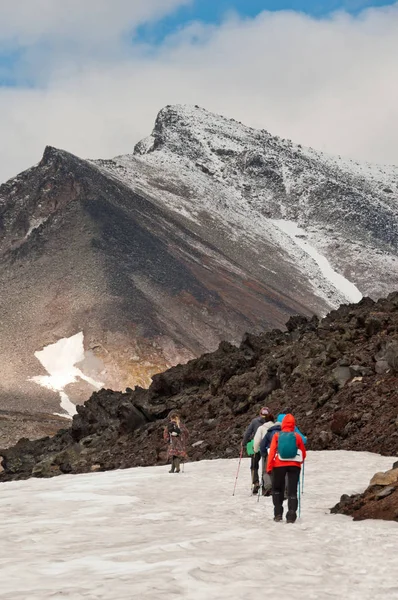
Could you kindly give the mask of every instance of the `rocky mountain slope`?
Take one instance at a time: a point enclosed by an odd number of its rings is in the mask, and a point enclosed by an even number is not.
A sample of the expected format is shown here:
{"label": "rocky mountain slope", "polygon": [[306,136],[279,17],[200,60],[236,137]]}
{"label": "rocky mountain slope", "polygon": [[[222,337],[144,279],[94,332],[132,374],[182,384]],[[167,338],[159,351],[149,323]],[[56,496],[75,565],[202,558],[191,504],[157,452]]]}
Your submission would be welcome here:
{"label": "rocky mountain slope", "polygon": [[376,297],[394,289],[398,276],[398,170],[335,159],[193,107],[174,106],[161,110],[151,136],[138,144],[133,154],[106,161],[87,161],[49,146],[39,164],[0,187],[0,313],[0,358],[3,370],[0,385],[0,409],[74,413],[76,402],[83,402],[95,388],[147,386],[155,373],[216,348],[222,339],[238,344],[245,331],[256,333],[283,325],[292,314],[320,315],[346,301],[358,301],[363,293]]}
{"label": "rocky mountain slope", "polygon": [[4,471],[0,480],[53,476],[61,474],[160,464],[165,461],[165,449],[162,437],[164,420],[171,410],[178,408],[190,432],[189,456],[191,460],[238,456],[244,428],[264,403],[275,412],[290,410],[294,413],[302,430],[308,437],[310,449],[341,449],[376,452],[389,456],[398,455],[398,292],[376,302],[366,297],[355,305],[344,305],[320,321],[316,318],[292,317],[287,325],[287,331],[274,330],[257,336],[248,333],[238,348],[223,341],[218,350],[154,376],[150,389],[139,388],[122,393],[105,390],[95,393],[84,406],[80,406],[70,428],[59,432],[53,437],[35,441],[22,440],[14,447],[0,451]]}

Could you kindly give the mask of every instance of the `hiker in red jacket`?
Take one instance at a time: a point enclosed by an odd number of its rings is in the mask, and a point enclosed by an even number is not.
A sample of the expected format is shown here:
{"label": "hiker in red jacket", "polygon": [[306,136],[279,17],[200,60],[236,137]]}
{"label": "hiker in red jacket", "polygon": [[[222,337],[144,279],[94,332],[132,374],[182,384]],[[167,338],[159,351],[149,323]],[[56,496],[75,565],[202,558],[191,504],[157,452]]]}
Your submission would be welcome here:
{"label": "hiker in red jacket", "polygon": [[297,493],[301,469],[301,465],[304,461],[306,457],[306,450],[301,436],[295,432],[295,420],[292,414],[288,414],[283,418],[281,432],[273,435],[268,457],[267,472],[272,474],[272,493],[274,508],[274,521],[281,521],[283,516],[283,505],[285,486],[285,478],[287,474],[288,500],[288,511],[286,515],[286,519],[288,523],[295,523],[297,516],[298,500]]}

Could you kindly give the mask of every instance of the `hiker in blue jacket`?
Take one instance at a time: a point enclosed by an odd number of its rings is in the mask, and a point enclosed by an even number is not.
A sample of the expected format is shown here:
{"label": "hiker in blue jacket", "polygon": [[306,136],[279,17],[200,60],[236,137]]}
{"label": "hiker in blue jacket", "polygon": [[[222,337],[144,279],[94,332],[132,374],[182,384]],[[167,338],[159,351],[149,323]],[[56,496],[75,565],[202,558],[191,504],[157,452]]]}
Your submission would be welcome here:
{"label": "hiker in blue jacket", "polygon": [[[295,433],[298,433],[301,437],[305,446],[307,443],[307,437],[301,432],[297,426],[295,426]],[[277,422],[281,424],[286,414],[282,413],[277,416]]]}
{"label": "hiker in blue jacket", "polygon": [[[264,407],[260,410],[260,414],[251,421],[245,432],[242,443],[244,447],[251,441],[253,440],[258,428],[266,422],[266,418],[270,415],[270,411],[268,407]],[[251,461],[250,466],[252,482],[252,490],[253,494],[257,494],[260,488],[259,477],[259,466],[261,458],[260,452],[255,453],[252,449],[253,454],[249,454],[251,457]]]}
{"label": "hiker in blue jacket", "polygon": [[[260,447],[260,452],[262,456],[266,456],[271,444],[273,436],[277,432],[281,431],[281,424],[286,413],[280,413],[277,417],[275,425],[269,429],[265,436],[261,442]],[[297,426],[295,428],[295,432],[300,435],[305,445],[307,444],[307,437],[299,430]]]}

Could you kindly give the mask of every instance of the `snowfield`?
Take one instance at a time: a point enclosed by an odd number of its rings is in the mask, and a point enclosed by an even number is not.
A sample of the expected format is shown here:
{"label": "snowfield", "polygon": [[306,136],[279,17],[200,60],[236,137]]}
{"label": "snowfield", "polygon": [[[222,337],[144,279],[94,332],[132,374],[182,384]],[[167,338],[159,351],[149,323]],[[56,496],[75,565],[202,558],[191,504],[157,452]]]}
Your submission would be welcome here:
{"label": "snowfield", "polygon": [[333,452],[310,452],[307,459],[301,520],[294,525],[273,523],[271,498],[261,498],[259,502],[249,495],[249,464],[247,459],[243,460],[236,495],[232,495],[238,461],[234,459],[187,464],[184,474],[169,475],[167,467],[143,468],[4,484],[0,487],[1,535],[0,557],[1,573],[0,599],[8,600],[85,599],[124,600],[139,599],[230,600],[248,598],[255,600],[270,598],[305,600],[342,599],[369,600],[398,597],[398,525],[390,522],[354,522],[348,517],[331,515],[328,509],[337,502],[342,493],[352,493],[364,489],[375,471],[391,468],[392,459],[373,454],[337,451]]}
{"label": "snowfield", "polygon": [[84,343],[84,335],[82,331],[68,338],[63,338],[35,353],[35,356],[50,375],[48,376],[34,376],[29,380],[54,391],[58,391],[61,399],[60,406],[66,413],[53,413],[56,415],[72,419],[77,412],[75,404],[70,400],[64,389],[68,384],[76,382],[79,378],[93,386],[94,390],[99,390],[103,386],[103,382],[98,382],[85,375],[76,365],[84,360],[85,356]]}

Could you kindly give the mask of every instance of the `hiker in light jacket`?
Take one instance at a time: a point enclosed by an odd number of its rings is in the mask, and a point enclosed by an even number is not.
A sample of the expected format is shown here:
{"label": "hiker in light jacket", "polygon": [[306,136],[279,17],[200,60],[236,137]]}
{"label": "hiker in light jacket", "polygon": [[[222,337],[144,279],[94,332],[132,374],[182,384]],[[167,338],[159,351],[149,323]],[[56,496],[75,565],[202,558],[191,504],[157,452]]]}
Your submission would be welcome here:
{"label": "hiker in light jacket", "polygon": [[[287,475],[288,497],[288,511],[286,515],[286,519],[288,523],[295,523],[297,516],[298,500],[297,496],[301,467],[306,457],[306,450],[301,436],[295,432],[295,420],[292,414],[287,414],[282,421],[281,432],[276,432],[272,439],[271,445],[268,456],[267,472],[272,474],[272,493],[274,508],[274,521],[281,521],[283,516],[283,505],[285,485],[285,479]],[[282,439],[286,440],[286,437],[282,438],[286,433],[293,433],[295,440],[295,449],[296,453],[295,457],[283,458],[281,449]]]}
{"label": "hiker in light jacket", "polygon": [[169,418],[170,418],[168,425],[165,427],[163,435],[164,440],[168,443],[167,459],[171,459],[171,466],[170,473],[180,473],[180,466],[181,460],[185,460],[187,458],[186,447],[188,436],[188,431],[184,424],[182,423],[178,414],[172,413]]}
{"label": "hiker in light jacket", "polygon": [[[257,453],[260,451],[260,446],[262,441],[270,429],[275,426],[273,414],[269,413],[266,417],[265,423],[258,428],[254,437],[254,452]],[[267,496],[271,495],[272,485],[271,478],[266,472],[268,450],[264,452],[260,452],[262,460],[261,463],[261,475],[262,473],[261,481],[262,495]]]}
{"label": "hiker in light jacket", "polygon": [[[244,435],[242,444],[246,447],[246,446],[250,441],[254,440],[255,435],[259,427],[263,425],[266,421],[266,419],[270,413],[270,411],[268,407],[261,408],[259,416],[255,417],[251,422],[247,428]],[[258,451],[251,455],[251,461],[250,465],[252,484],[252,490],[253,494],[257,494],[260,486],[259,481],[259,464],[261,459],[261,455]]]}

